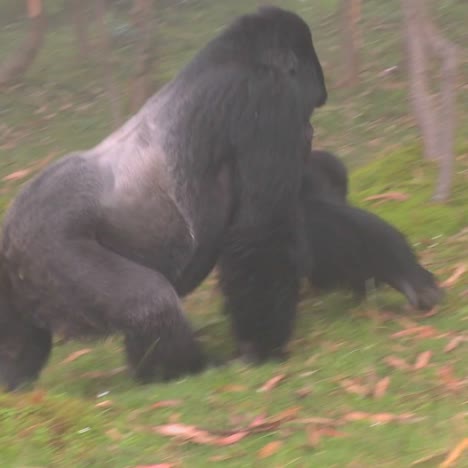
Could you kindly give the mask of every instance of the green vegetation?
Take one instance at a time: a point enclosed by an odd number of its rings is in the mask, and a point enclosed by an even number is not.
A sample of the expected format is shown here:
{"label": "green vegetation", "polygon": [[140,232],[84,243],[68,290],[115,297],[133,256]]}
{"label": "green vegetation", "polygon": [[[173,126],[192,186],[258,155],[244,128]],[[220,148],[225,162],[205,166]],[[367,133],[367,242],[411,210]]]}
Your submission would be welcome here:
{"label": "green vegetation", "polygon": [[[388,290],[372,294],[369,300],[356,308],[344,293],[318,297],[306,293],[300,307],[299,321],[288,362],[252,368],[237,363],[174,383],[136,386],[125,373],[120,339],[114,337],[101,343],[59,344],[35,391],[19,395],[0,395],[0,460],[3,467],[84,467],[115,468],[167,463],[177,467],[235,466],[296,467],[404,467],[425,456],[430,458],[420,466],[437,466],[468,433],[466,414],[466,387],[467,342],[457,338],[467,330],[468,305],[465,275],[451,282],[445,303],[429,318],[407,311],[401,296]],[[353,169],[351,188],[353,202],[383,216],[405,232],[418,249],[423,262],[443,280],[451,276],[460,264],[468,265],[468,192],[468,141],[461,130],[452,202],[444,206],[430,203],[436,168],[421,160],[416,131],[408,114],[404,69],[382,77],[382,70],[402,63],[399,13],[394,1],[370,0],[364,3],[364,70],[361,84],[356,89],[333,89],[340,76],[339,24],[334,14],[336,0],[305,1],[289,0],[275,3],[298,10],[310,21],[330,86],[330,103],[313,117],[316,128],[316,146],[337,151]],[[23,83],[0,95],[0,181],[0,214],[20,187],[42,164],[69,151],[91,146],[110,130],[111,121],[100,70],[96,63],[78,63],[70,27],[58,19],[48,33],[46,45]],[[226,2],[204,0],[161,9],[155,35],[155,83],[163,83],[232,15],[252,8],[254,2],[245,0]],[[227,359],[234,348],[213,277],[185,301],[187,310],[208,353]],[[261,416],[280,420],[264,432],[252,433],[230,446],[198,444],[156,434],[154,427],[176,422],[227,435],[239,432]],[[465,44],[468,13],[463,1],[439,0],[438,19],[454,40]],[[128,95],[132,56],[125,43],[116,51],[114,69],[123,98]],[[0,27],[0,61],[24,35],[23,23]],[[467,128],[468,101],[465,88],[459,89],[460,129]],[[393,192],[406,198],[365,201],[369,196]],[[258,391],[269,379],[285,375],[270,391]],[[459,82],[468,82],[466,53]],[[311,419],[320,417],[331,419],[326,427]],[[116,14],[111,23],[119,24],[126,20]],[[386,421],[408,413],[407,419]],[[407,336],[392,336],[405,329]],[[356,411],[380,416],[360,415]]]}

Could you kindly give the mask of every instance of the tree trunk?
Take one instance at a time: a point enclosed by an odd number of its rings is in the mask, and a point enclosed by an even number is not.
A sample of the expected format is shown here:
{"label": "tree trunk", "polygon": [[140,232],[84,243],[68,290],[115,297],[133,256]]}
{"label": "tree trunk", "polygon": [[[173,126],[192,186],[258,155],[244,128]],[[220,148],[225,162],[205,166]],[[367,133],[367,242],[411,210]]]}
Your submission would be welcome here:
{"label": "tree trunk", "polygon": [[[445,201],[449,197],[452,183],[454,155],[454,141],[456,105],[455,105],[457,66],[457,47],[443,36],[429,17],[426,0],[401,0],[404,17],[404,24],[410,92],[410,100],[415,118],[421,133],[425,158],[438,161],[440,167],[437,185],[433,198],[437,201]],[[440,93],[432,95],[429,76],[430,53],[440,57],[441,63]]]}
{"label": "tree trunk", "polygon": [[440,154],[438,136],[438,124],[436,112],[434,108],[435,104],[430,91],[430,85],[427,74],[428,64],[428,45],[425,41],[424,24],[424,19],[421,14],[421,0],[402,0],[402,4],[404,19],[404,34],[407,53],[407,66],[409,78],[410,100],[414,116],[421,133],[423,145],[423,154],[426,159],[436,160]]}
{"label": "tree trunk", "polygon": [[150,92],[150,72],[153,59],[151,48],[151,40],[153,29],[152,18],[153,14],[152,7],[152,0],[134,0],[133,10],[133,14],[135,26],[138,32],[138,37],[136,57],[135,72],[133,80],[131,108],[133,112],[139,109],[149,96]]}
{"label": "tree trunk", "polygon": [[457,55],[457,47],[452,43],[441,35],[433,23],[428,22],[426,26],[427,37],[433,50],[439,57],[442,62],[441,71],[439,129],[439,146],[440,156],[439,160],[440,170],[436,189],[433,198],[436,201],[446,201],[449,197],[451,191],[454,167],[455,152],[454,148],[456,121],[456,88],[458,61]]}
{"label": "tree trunk", "polygon": [[88,21],[86,17],[85,10],[87,7],[87,3],[82,0],[72,0],[70,5],[71,9],[71,17],[74,28],[77,45],[78,52],[81,59],[85,60],[89,59],[90,54],[90,50],[87,31],[87,27]]}
{"label": "tree trunk", "polygon": [[120,101],[117,87],[113,76],[112,55],[112,50],[110,37],[106,21],[106,0],[96,0],[96,17],[98,28],[100,32],[99,36],[100,50],[101,55],[100,59],[102,64],[105,87],[109,102],[114,125],[114,128],[119,126],[122,120]]}
{"label": "tree trunk", "polygon": [[361,0],[341,0],[340,10],[342,18],[342,49],[344,53],[343,57],[344,69],[344,78],[339,84],[345,86],[352,86],[357,84],[359,80],[360,56],[359,58],[360,38],[359,24],[361,16]]}
{"label": "tree trunk", "polygon": [[46,18],[43,6],[42,0],[28,0],[27,5],[28,15],[30,26],[28,37],[13,55],[4,62],[0,69],[0,86],[14,82],[20,78],[28,69],[34,61],[43,44],[46,30]]}

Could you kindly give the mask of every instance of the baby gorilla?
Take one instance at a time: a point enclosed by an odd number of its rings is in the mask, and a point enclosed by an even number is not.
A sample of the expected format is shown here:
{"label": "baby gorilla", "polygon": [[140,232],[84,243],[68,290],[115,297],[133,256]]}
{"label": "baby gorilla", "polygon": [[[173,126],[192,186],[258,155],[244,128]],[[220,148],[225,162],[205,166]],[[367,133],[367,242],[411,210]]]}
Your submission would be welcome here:
{"label": "baby gorilla", "polygon": [[306,240],[308,249],[306,269],[309,282],[314,286],[322,290],[329,290],[341,288],[350,289],[361,299],[366,296],[366,283],[372,279],[376,285],[385,283],[404,294],[412,306],[421,310],[429,310],[441,300],[443,295],[432,274],[420,265],[415,254],[402,233],[376,215],[349,205],[346,201],[348,190],[348,179],[346,167],[336,156],[325,151],[312,151],[306,165],[301,198],[304,211]]}

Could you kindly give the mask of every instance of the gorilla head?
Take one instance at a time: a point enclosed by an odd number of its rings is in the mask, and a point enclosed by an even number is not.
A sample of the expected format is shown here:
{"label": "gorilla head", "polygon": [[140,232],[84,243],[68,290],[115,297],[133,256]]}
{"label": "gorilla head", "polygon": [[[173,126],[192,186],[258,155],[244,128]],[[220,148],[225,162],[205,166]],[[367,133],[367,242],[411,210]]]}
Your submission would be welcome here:
{"label": "gorilla head", "polygon": [[48,167],[23,189],[6,216],[0,253],[1,302],[0,321],[4,326],[0,346],[0,379],[10,390],[37,377],[48,358],[53,332],[73,337],[100,336],[115,333],[124,335],[128,361],[135,377],[146,382],[156,377],[169,378],[203,369],[205,360],[182,310],[179,297],[196,287],[220,257],[222,282],[236,338],[249,355],[263,360],[279,353],[288,340],[294,319],[298,285],[297,263],[291,247],[296,240],[296,216],[303,164],[310,146],[306,131],[313,109],[324,104],[327,96],[322,70],[306,23],[296,14],[277,8],[265,8],[237,19],[206,46],[173,80],[152,97],[135,116],[93,149],[70,154]]}

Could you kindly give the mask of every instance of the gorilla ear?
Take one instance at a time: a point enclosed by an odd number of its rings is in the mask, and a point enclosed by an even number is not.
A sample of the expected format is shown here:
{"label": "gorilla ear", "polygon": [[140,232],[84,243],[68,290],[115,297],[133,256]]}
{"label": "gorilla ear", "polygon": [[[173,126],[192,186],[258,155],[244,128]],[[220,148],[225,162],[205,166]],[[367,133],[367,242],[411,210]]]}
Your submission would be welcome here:
{"label": "gorilla ear", "polygon": [[297,57],[295,53],[289,49],[281,48],[271,48],[266,50],[263,54],[261,58],[261,63],[269,68],[272,68],[284,73],[291,75],[295,75],[297,72],[299,62]]}

